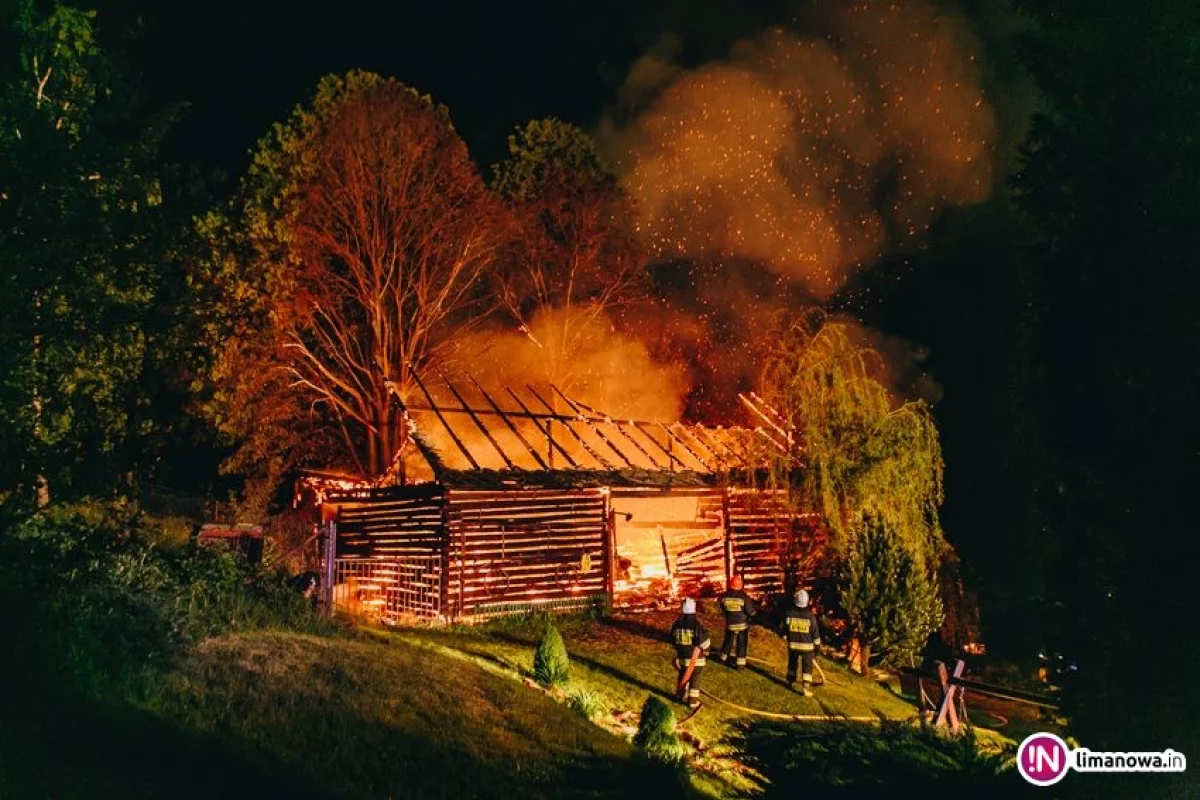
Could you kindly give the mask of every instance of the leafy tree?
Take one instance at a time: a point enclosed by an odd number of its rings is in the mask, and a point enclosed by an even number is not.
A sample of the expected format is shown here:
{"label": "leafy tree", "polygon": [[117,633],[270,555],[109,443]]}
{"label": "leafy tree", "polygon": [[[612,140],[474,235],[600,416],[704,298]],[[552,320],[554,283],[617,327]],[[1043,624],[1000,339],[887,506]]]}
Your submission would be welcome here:
{"label": "leafy tree", "polygon": [[[599,158],[594,141],[580,128],[553,118],[532,121],[509,137],[509,158],[493,167],[493,188],[504,200],[516,220],[518,235],[507,267],[498,274],[499,293],[507,312],[543,353],[546,380],[570,387],[581,348],[610,311],[638,295],[645,277],[645,259],[634,233],[631,201]],[[539,328],[545,331],[540,339],[535,332]]]}
{"label": "leafy tree", "polygon": [[[1200,317],[1195,310],[1200,206],[1195,191],[1200,172],[1200,18],[1188,0],[1154,0],[1129,13],[1096,13],[1096,7],[1078,0],[1022,0],[1037,29],[1025,44],[1025,58],[1045,98],[1044,113],[1035,120],[1015,182],[1021,206],[1037,229],[1041,372],[1044,378],[1039,406],[1055,469],[1046,486],[1042,535],[1057,545],[1048,559],[1058,625],[1050,647],[1063,649],[1079,666],[1077,690],[1070,695],[1080,736],[1097,748],[1131,749],[1161,741],[1196,742],[1195,710],[1177,700],[1196,696],[1184,664],[1197,661],[1196,644],[1178,627],[1194,615],[1190,586],[1200,551],[1187,492],[1197,476],[1196,444],[1200,436]],[[1137,661],[1137,691],[1131,681],[1131,655],[1146,644],[1153,653]]]}
{"label": "leafy tree", "polygon": [[[854,522],[864,510],[881,516],[912,550],[934,563],[944,543],[937,513],[943,498],[943,462],[937,432],[928,404],[920,400],[896,404],[878,377],[885,368],[879,353],[856,341],[849,325],[829,322],[822,311],[810,311],[788,323],[765,367],[761,390],[766,401],[780,416],[780,429],[791,437],[789,454],[772,459],[772,483],[789,491],[794,507],[819,510],[834,535],[833,545],[838,549],[851,542]],[[804,467],[798,471],[793,467],[798,459]]]}
{"label": "leafy tree", "polygon": [[143,381],[150,358],[149,341],[158,334],[152,313],[164,272],[173,206],[166,201],[168,170],[160,165],[160,145],[173,115],[146,116],[137,96],[99,45],[93,29],[93,14],[60,4],[46,12],[32,0],[11,0],[0,5],[0,242],[5,261],[0,284],[6,311],[0,318],[0,487],[36,486],[38,504],[48,503],[51,483],[76,492],[111,484],[114,475],[133,466],[137,438],[147,432],[146,405],[151,401]]}
{"label": "leafy tree", "polygon": [[842,559],[839,578],[839,598],[841,607],[849,619],[851,632],[860,642],[860,666],[865,667],[873,655],[886,664],[912,664],[942,620],[942,604],[939,598],[936,578],[920,557],[903,542],[883,519],[873,514],[864,514],[856,527],[855,535]]}
{"label": "leafy tree", "polygon": [[276,476],[297,461],[321,459],[348,465],[362,476],[379,477],[408,443],[408,428],[392,409],[393,389],[405,400],[415,388],[412,375],[430,368],[452,336],[470,326],[485,308],[478,279],[491,268],[503,237],[502,219],[445,109],[403,84],[364,71],[322,78],[311,102],[299,108],[260,142],[231,220],[215,215],[204,221],[215,249],[202,280],[216,287],[216,302],[237,310],[212,332],[226,342],[212,372],[213,394],[209,409],[225,434],[241,443],[231,467]]}
{"label": "leafy tree", "polygon": [[[943,462],[937,431],[928,405],[921,400],[896,404],[879,378],[885,368],[879,353],[857,341],[849,325],[829,322],[824,312],[813,310],[787,322],[763,373],[762,396],[778,418],[773,434],[783,450],[768,447],[769,485],[784,490],[792,510],[818,511],[830,533],[826,568],[841,574],[865,554],[858,526],[863,514],[869,514],[895,538],[902,552],[913,559],[912,570],[922,575],[936,573],[950,549],[942,534],[938,514],[943,497]],[[893,639],[882,640],[871,626],[859,625],[850,649],[866,655],[871,634],[889,651],[895,647]],[[855,598],[860,614],[868,597],[888,602],[898,599],[874,589]],[[925,610],[917,610],[911,623],[919,628],[924,625]],[[825,544],[810,533],[802,545]]]}

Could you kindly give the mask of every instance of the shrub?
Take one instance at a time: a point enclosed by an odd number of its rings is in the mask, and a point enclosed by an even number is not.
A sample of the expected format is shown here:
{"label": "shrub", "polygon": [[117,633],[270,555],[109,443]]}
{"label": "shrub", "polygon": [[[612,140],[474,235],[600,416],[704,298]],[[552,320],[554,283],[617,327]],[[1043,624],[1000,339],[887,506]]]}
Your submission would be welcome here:
{"label": "shrub", "polygon": [[569,681],[569,658],[562,638],[554,624],[548,621],[535,651],[533,663],[533,676],[536,681],[544,686],[563,686]]}
{"label": "shrub", "polygon": [[910,665],[942,621],[942,606],[935,577],[930,570],[882,517],[865,514],[855,531],[855,536],[841,564],[839,585],[840,602],[849,619],[854,635],[885,663]]}
{"label": "shrub", "polygon": [[650,758],[670,764],[677,764],[684,758],[685,748],[676,731],[676,721],[674,713],[668,704],[659,697],[649,696],[643,705],[638,730],[634,737],[633,743],[642,749]]}
{"label": "shrub", "polygon": [[594,719],[600,714],[602,705],[600,697],[596,692],[584,689],[575,689],[568,694],[566,700],[568,707],[589,721]]}
{"label": "shrub", "polygon": [[129,689],[183,645],[228,631],[267,627],[280,627],[318,632],[329,626],[303,597],[287,588],[284,574],[253,576],[240,560],[226,552],[189,543],[171,552],[152,545],[139,519],[120,506],[93,503],[49,508],[33,516],[7,518],[0,539],[0,599],[15,624],[7,641],[20,656],[1,665],[25,676],[59,674],[94,696]]}
{"label": "shrub", "polygon": [[743,752],[746,763],[769,780],[771,797],[854,797],[959,795],[976,797],[1009,796],[1012,791],[1001,791],[1015,776],[1002,774],[1012,766],[1013,746],[988,747],[969,730],[961,736],[949,736],[933,728],[915,726],[899,721],[884,721],[878,727],[836,722],[808,725],[799,730],[794,722],[746,720],[730,743]]}

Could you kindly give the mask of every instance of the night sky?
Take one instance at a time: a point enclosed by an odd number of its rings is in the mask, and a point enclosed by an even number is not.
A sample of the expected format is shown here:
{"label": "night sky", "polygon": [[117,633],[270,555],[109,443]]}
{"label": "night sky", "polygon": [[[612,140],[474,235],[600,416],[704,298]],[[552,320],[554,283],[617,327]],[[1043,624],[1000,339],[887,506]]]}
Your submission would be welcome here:
{"label": "night sky", "polygon": [[204,3],[164,3],[153,0],[109,0],[100,11],[99,25],[126,31],[140,22],[141,33],[125,50],[155,102],[188,101],[191,110],[178,132],[174,155],[199,159],[237,173],[245,164],[247,151],[268,127],[309,96],[321,75],[360,68],[396,77],[445,103],[475,157],[485,165],[501,157],[509,131],[532,118],[553,115],[587,127],[612,102],[631,62],[666,32],[683,32],[688,39],[686,58],[700,60],[722,53],[735,38],[788,17],[787,12],[762,2],[755,13],[739,9],[737,3],[714,4],[615,2],[434,3],[376,2],[317,3],[220,0]]}

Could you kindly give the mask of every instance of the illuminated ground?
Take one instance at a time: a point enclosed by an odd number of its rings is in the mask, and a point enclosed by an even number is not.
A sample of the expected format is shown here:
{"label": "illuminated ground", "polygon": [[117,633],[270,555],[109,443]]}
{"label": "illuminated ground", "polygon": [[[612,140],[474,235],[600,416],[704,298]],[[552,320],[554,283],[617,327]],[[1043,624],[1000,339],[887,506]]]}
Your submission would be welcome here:
{"label": "illuminated ground", "polygon": [[[477,628],[356,629],[332,637],[273,631],[216,636],[187,651],[137,707],[101,708],[46,692],[16,698],[24,721],[0,727],[0,797],[182,797],[268,796],[305,797],[576,797],[792,796],[797,788],[837,797],[846,780],[925,787],[931,775],[940,784],[965,776],[958,757],[948,758],[938,742],[911,739],[913,707],[889,690],[824,659],[827,683],[809,700],[784,686],[785,649],[781,641],[763,629],[752,630],[750,669],[737,673],[715,664],[704,673],[705,705],[682,726],[692,742],[690,780],[643,759],[628,742],[641,705],[650,693],[670,698],[675,677],[665,633],[675,614],[664,612],[599,619],[561,618],[557,621],[571,655],[571,687],[600,694],[602,712],[594,725],[526,681],[540,622],[508,619]],[[891,725],[892,737],[874,721],[824,725],[745,712],[734,705],[778,715],[877,717]],[[793,764],[811,756],[804,741],[839,754],[819,759],[827,774],[805,769],[798,780]],[[997,780],[992,763],[983,763],[968,779]],[[702,608],[702,615],[717,639],[721,624]]]}
{"label": "illuminated ground", "polygon": [[[850,673],[835,661],[821,659],[828,682],[808,699],[786,687],[786,648],[780,639],[765,629],[754,627],[751,632],[750,655],[752,660],[747,670],[736,672],[712,663],[703,674],[703,685],[708,694],[700,711],[682,726],[702,744],[695,761],[701,774],[699,785],[715,794],[753,790],[756,782],[745,771],[732,744],[745,722],[772,718],[747,712],[741,709],[758,709],[772,715],[818,715],[880,718],[899,721],[914,718],[914,707],[884,687]],[[647,612],[591,621],[569,617],[557,621],[572,661],[572,686],[597,691],[609,713],[598,722],[619,733],[630,712],[636,712],[651,692],[670,700],[676,674],[670,662],[674,654],[664,638],[675,616],[674,612]],[[522,620],[501,620],[476,629],[406,629],[387,635],[404,643],[433,645],[466,654],[515,675],[528,673],[540,625]],[[701,616],[719,647],[722,628],[718,614],[701,606]],[[683,706],[675,706],[681,717],[687,713]]]}

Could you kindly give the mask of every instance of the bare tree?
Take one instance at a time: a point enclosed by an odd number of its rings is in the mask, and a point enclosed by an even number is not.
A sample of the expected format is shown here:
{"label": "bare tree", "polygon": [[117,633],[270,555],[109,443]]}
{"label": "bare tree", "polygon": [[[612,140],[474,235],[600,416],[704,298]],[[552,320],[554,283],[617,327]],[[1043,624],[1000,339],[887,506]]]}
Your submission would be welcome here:
{"label": "bare tree", "polygon": [[506,233],[503,210],[487,190],[444,108],[400,83],[362,72],[324,79],[310,108],[301,108],[262,143],[252,168],[246,218],[255,259],[269,275],[262,288],[267,347],[257,349],[270,363],[241,365],[287,377],[273,382],[259,375],[258,399],[267,409],[307,409],[344,447],[348,459],[361,474],[374,477],[386,473],[408,441],[408,430],[394,412],[390,394],[393,387],[404,399],[414,385],[412,372],[425,369],[452,337],[474,324],[486,310],[480,277],[491,267]]}

